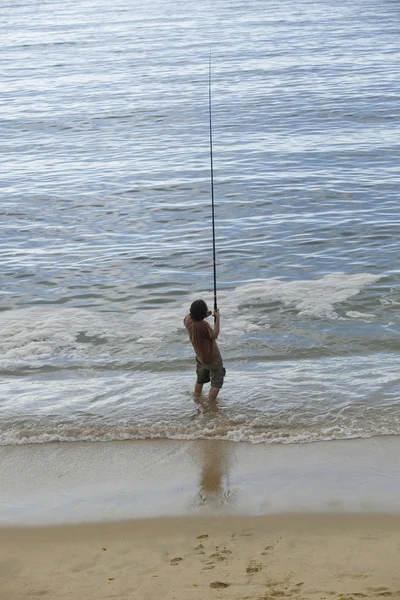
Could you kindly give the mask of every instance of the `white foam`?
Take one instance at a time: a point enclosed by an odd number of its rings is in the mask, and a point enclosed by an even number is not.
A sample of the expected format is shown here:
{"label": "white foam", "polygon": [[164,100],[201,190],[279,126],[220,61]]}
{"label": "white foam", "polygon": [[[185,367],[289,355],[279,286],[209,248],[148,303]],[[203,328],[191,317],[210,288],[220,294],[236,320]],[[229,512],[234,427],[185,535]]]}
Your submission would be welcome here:
{"label": "white foam", "polygon": [[374,314],[358,312],[359,311],[349,311],[345,313],[349,318],[360,319],[364,319],[368,320],[376,318]]}
{"label": "white foam", "polygon": [[277,280],[267,280],[240,286],[234,291],[239,302],[250,302],[260,300],[279,301],[288,306],[293,306],[299,311],[299,315],[307,315],[319,317],[329,317],[338,318],[333,305],[346,301],[349,298],[358,294],[363,287],[380,279],[380,276],[367,273],[351,275],[341,273],[327,274],[319,279],[284,282]]}
{"label": "white foam", "polygon": [[[165,308],[138,310],[129,316],[122,314],[107,315],[81,308],[43,307],[34,307],[9,311],[0,314],[0,366],[7,368],[22,362],[40,364],[55,357],[79,358],[93,355],[97,357],[112,357],[116,348],[132,356],[155,352],[158,347],[166,347],[172,339],[186,341],[182,319],[188,311],[191,301],[199,296],[211,303],[210,291],[188,295]],[[296,307],[300,318],[305,315],[320,318],[338,318],[334,305],[357,295],[364,286],[379,280],[380,276],[363,273],[352,275],[336,273],[326,275],[318,279],[285,282],[277,280],[261,280],[239,286],[232,290],[221,290],[218,296],[224,334],[222,344],[238,344],[238,339],[242,334],[262,332],[269,328],[269,315],[257,307],[267,302],[280,302],[285,306]],[[78,336],[83,332],[87,337],[104,338],[101,344],[82,343]],[[348,310],[347,317],[371,319],[374,315]]]}
{"label": "white foam", "polygon": [[[100,336],[105,334],[105,327],[102,317],[84,309],[48,308],[34,307],[5,312],[0,315],[0,366],[8,367],[17,362],[37,363],[47,358],[58,356],[81,356],[84,352],[82,344],[77,341],[78,334],[84,331],[86,335]],[[108,328],[107,335],[113,337],[112,329]]]}
{"label": "white foam", "polygon": [[[178,329],[182,329],[181,318],[171,318],[171,310],[164,309],[148,311],[137,311],[130,317],[118,314],[109,315],[81,308],[45,307],[30,307],[0,313],[0,367],[12,368],[22,363],[34,364],[39,367],[43,362],[59,357],[77,359],[93,356],[107,358],[114,356],[114,349],[123,350],[129,355],[142,354],[147,351],[151,352]],[[83,333],[86,339],[79,338]],[[101,344],[95,343],[101,338]]]}
{"label": "white foam", "polygon": [[[341,319],[335,310],[335,305],[341,303],[358,294],[363,287],[379,280],[381,276],[366,273],[354,274],[335,273],[326,275],[318,279],[291,281],[287,282],[273,279],[267,280],[260,280],[250,283],[241,285],[232,290],[227,291],[223,290],[218,293],[218,303],[221,309],[221,321],[224,333],[223,342],[228,342],[242,334],[266,331],[270,326],[268,322],[269,316],[265,311],[260,311],[258,307],[269,302],[279,302],[287,307],[293,307],[298,310],[298,317],[308,316],[319,318]],[[190,302],[196,298],[201,297],[208,301],[211,292],[191,294],[189,298]],[[356,311],[349,311],[348,318],[355,318]],[[188,308],[187,304],[181,308],[183,314]],[[363,314],[363,318],[372,318],[372,315]]]}
{"label": "white foam", "polygon": [[152,439],[194,440],[211,439],[254,444],[305,444],[320,441],[327,441],[400,435],[399,426],[395,423],[390,427],[385,423],[366,428],[348,425],[329,427],[316,427],[312,430],[300,427],[296,430],[285,429],[269,430],[266,423],[264,428],[260,428],[259,423],[249,421],[245,423],[230,422],[202,423],[182,423],[162,421],[155,423],[144,423],[130,426],[90,427],[85,427],[80,430],[77,426],[60,426],[47,431],[40,431],[39,428],[24,431],[13,428],[0,433],[0,446],[9,445],[41,444],[55,442],[97,442]]}

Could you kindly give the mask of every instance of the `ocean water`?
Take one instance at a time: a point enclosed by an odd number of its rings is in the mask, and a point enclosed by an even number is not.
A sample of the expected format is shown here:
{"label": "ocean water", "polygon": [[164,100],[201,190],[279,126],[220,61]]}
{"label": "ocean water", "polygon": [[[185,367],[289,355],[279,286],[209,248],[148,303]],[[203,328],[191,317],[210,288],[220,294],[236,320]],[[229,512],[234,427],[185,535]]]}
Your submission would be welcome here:
{"label": "ocean water", "polygon": [[[60,441],[159,438],[207,438],[266,443],[291,443],[382,435],[400,435],[400,334],[399,105],[399,7],[397,2],[302,0],[221,0],[200,2],[116,0],[18,0],[0,5],[1,74],[0,123],[2,150],[0,157],[0,445]],[[192,300],[201,296],[212,306],[212,249],[208,104],[208,61],[211,44],[218,301],[221,313],[220,347],[228,372],[217,408],[193,402],[194,358],[182,321]]]}

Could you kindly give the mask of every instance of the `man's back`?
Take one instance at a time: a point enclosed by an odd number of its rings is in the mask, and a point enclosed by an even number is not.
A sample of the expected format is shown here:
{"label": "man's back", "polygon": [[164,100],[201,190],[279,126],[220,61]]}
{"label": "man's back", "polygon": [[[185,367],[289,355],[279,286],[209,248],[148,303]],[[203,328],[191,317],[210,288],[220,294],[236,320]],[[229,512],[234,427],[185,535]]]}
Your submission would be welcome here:
{"label": "man's back", "polygon": [[215,340],[214,332],[210,326],[205,320],[197,321],[192,319],[190,315],[187,315],[184,321],[185,327],[187,328],[191,342],[198,360],[203,364],[211,364],[220,357],[220,354],[218,346]]}

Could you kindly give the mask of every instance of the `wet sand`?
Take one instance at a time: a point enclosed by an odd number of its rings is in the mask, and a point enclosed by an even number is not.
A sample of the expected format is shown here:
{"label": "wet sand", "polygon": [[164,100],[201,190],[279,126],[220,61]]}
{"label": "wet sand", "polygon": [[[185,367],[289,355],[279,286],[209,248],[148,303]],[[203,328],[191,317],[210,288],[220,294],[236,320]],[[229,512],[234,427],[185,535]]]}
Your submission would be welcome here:
{"label": "wet sand", "polygon": [[400,452],[400,437],[378,437],[374,438],[295,445],[256,445],[209,440],[189,441],[156,440],[92,443],[61,443],[0,447],[0,524],[30,525],[130,519],[145,517],[217,514],[221,516],[230,514],[255,515],[283,512],[395,512],[399,510],[400,478],[398,459]]}

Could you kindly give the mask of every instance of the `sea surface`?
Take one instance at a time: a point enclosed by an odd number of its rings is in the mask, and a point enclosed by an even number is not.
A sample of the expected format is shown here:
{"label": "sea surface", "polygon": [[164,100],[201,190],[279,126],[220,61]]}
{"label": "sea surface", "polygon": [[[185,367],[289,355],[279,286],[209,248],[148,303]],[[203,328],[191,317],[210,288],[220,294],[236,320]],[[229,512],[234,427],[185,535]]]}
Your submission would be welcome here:
{"label": "sea surface", "polygon": [[[400,434],[400,220],[399,216],[400,160],[400,6],[396,0],[299,0],[185,0],[3,0],[0,6],[1,91],[0,100],[0,444],[154,438],[219,439],[257,443],[287,443]],[[202,296],[211,307],[213,286],[208,95],[208,64],[212,55],[212,107],[218,299],[221,316],[220,347],[228,373],[216,407],[193,401],[195,358],[182,322],[191,302]]]}

